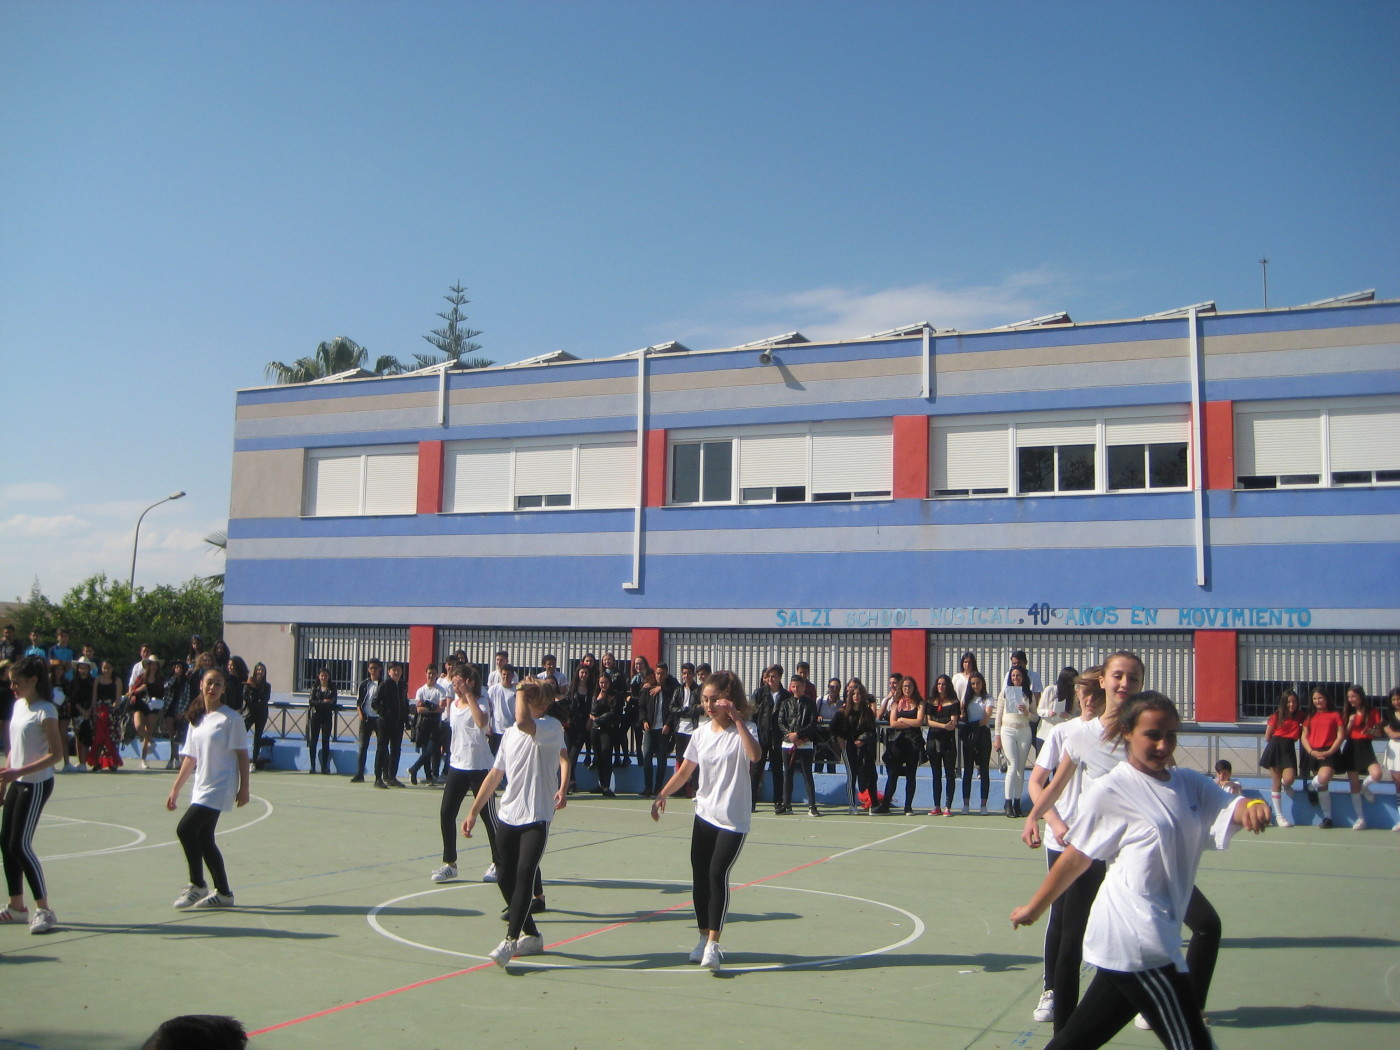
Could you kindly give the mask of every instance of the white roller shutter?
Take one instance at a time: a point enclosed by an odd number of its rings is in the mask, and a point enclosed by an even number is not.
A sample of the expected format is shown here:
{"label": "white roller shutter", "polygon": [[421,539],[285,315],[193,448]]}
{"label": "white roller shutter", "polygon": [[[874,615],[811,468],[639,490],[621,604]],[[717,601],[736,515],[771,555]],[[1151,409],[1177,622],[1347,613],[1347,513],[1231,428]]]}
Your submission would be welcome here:
{"label": "white roller shutter", "polygon": [[1184,416],[1159,416],[1145,418],[1111,419],[1105,420],[1105,439],[1108,446],[1134,444],[1143,444],[1181,442],[1189,441],[1189,419]]}
{"label": "white roller shutter", "polygon": [[1371,407],[1359,409],[1329,409],[1330,465],[1332,471],[1368,471],[1400,469],[1400,408]]}
{"label": "white roller shutter", "polygon": [[415,451],[370,454],[365,457],[365,496],[364,513],[368,515],[415,514],[417,509],[417,455]]}
{"label": "white roller shutter", "polygon": [[892,433],[884,428],[874,429],[824,431],[814,432],[812,436],[812,477],[811,488],[814,493],[829,492],[890,492],[892,488]]}
{"label": "white roller shutter", "polygon": [[515,476],[515,497],[573,494],[574,446],[565,447],[521,448],[516,449]]}
{"label": "white roller shutter", "polygon": [[1241,413],[1237,418],[1236,433],[1237,455],[1237,474],[1241,477],[1321,474],[1321,441],[1320,414],[1317,409]]}
{"label": "white roller shutter", "polygon": [[1082,444],[1095,444],[1097,440],[1097,423],[1093,420],[1079,420],[1033,423],[1017,423],[1016,428],[1016,443],[1018,447],[1039,447]]}
{"label": "white roller shutter", "polygon": [[1005,423],[935,429],[932,447],[931,475],[934,491],[1004,489],[1009,487],[1010,455],[1010,431]]}
{"label": "white roller shutter", "polygon": [[361,466],[363,457],[359,454],[313,454],[308,458],[305,506],[305,514],[313,516],[330,516],[357,515],[361,513]]}
{"label": "white roller shutter", "polygon": [[444,507],[451,512],[471,512],[504,511],[511,509],[510,489],[512,454],[509,448],[462,448],[449,450],[446,474],[446,491],[444,495]]}
{"label": "white roller shutter", "polygon": [[740,489],[764,487],[805,486],[807,482],[807,459],[808,439],[805,433],[744,437],[739,440],[740,472]]}
{"label": "white roller shutter", "polygon": [[610,443],[594,445],[584,445],[579,447],[579,465],[578,506],[584,508],[632,507],[636,494],[636,446],[632,443]]}

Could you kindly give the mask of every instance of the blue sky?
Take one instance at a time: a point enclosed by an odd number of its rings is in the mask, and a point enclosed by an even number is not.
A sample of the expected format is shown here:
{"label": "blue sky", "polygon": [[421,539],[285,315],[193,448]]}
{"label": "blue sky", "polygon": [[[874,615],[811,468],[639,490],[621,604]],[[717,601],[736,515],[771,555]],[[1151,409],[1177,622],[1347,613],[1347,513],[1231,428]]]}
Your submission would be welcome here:
{"label": "blue sky", "polygon": [[140,510],[177,488],[190,495],[151,512],[143,526],[137,585],[173,582],[222,570],[201,539],[227,517],[234,390],[263,384],[265,363],[308,355],[319,341],[345,334],[379,354],[424,352],[447,286],[461,279],[485,355],[503,363],[555,349],[599,357],[674,338],[698,348],[730,345],[797,328],[814,337],[857,336],[920,320],[969,329],[1066,309],[1078,320],[1129,317],[1214,298],[1223,310],[1262,306],[1260,256],[1268,255],[1271,306],[1294,304],[1364,288],[1399,297],[1400,5],[1391,2],[1065,3],[762,2],[11,3],[0,6],[0,361],[7,398],[9,470],[0,485],[0,599],[25,594],[35,577],[54,598],[93,571],[125,578]]}

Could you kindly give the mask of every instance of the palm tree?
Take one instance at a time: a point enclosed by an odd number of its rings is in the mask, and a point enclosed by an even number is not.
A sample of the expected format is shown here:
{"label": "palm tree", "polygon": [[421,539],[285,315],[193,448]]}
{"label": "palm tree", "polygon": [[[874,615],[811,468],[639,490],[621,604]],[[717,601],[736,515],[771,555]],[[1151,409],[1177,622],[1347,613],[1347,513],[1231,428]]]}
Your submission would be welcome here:
{"label": "palm tree", "polygon": [[[312,356],[299,358],[290,364],[277,361],[269,362],[264,375],[280,384],[304,383],[356,369],[364,369],[370,352],[346,336],[338,336],[331,340],[320,342]],[[407,370],[401,361],[390,355],[381,355],[375,361],[373,374],[392,375]]]}
{"label": "palm tree", "polygon": [[[227,542],[227,531],[220,530],[207,534],[203,541],[211,546],[207,554],[226,554]],[[222,590],[225,578],[225,573],[218,573],[202,578],[207,582]]]}

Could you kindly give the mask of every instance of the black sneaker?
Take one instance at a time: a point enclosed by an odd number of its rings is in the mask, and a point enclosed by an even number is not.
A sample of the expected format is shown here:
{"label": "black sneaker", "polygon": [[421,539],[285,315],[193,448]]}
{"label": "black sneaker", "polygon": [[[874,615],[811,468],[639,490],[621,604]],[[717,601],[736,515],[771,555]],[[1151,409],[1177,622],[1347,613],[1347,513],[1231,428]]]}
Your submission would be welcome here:
{"label": "black sneaker", "polygon": [[363,774],[357,774],[350,778],[350,783],[365,783],[365,778]]}
{"label": "black sneaker", "polygon": [[1323,829],[1330,829],[1334,827],[1333,821],[1329,818],[1323,818],[1319,826]]}

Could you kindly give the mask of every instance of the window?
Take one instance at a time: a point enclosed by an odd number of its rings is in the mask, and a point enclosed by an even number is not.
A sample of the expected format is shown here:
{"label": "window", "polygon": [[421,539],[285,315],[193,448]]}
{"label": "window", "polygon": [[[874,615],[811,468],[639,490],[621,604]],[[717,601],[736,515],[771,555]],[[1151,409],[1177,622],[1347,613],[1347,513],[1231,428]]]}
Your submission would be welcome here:
{"label": "window", "polygon": [[671,446],[670,502],[674,505],[705,503],[779,503],[821,501],[844,501],[888,498],[892,491],[892,431],[888,422],[877,424],[823,424],[755,429],[732,437],[677,436]]}
{"label": "window", "polygon": [[679,443],[672,448],[671,503],[678,504],[729,502],[732,498],[733,456],[731,439]]}
{"label": "window", "polygon": [[312,450],[307,455],[303,512],[306,516],[350,516],[415,514],[417,510],[417,449],[413,446]]}
{"label": "window", "polygon": [[445,471],[444,511],[469,513],[579,508],[586,509],[632,507],[636,493],[636,454],[634,441],[622,439],[562,444],[556,441],[470,442],[449,446]]}
{"label": "window", "polygon": [[1287,487],[1384,485],[1400,483],[1400,399],[1389,397],[1326,402],[1260,405],[1239,410],[1236,417],[1237,486],[1242,489],[1274,489]]}
{"label": "window", "polygon": [[1107,414],[1093,417],[1064,418],[1044,413],[951,423],[935,422],[930,448],[930,479],[934,497],[1093,493],[1188,488],[1190,483],[1189,454],[1189,419],[1184,408],[1171,413],[1150,417]]}

